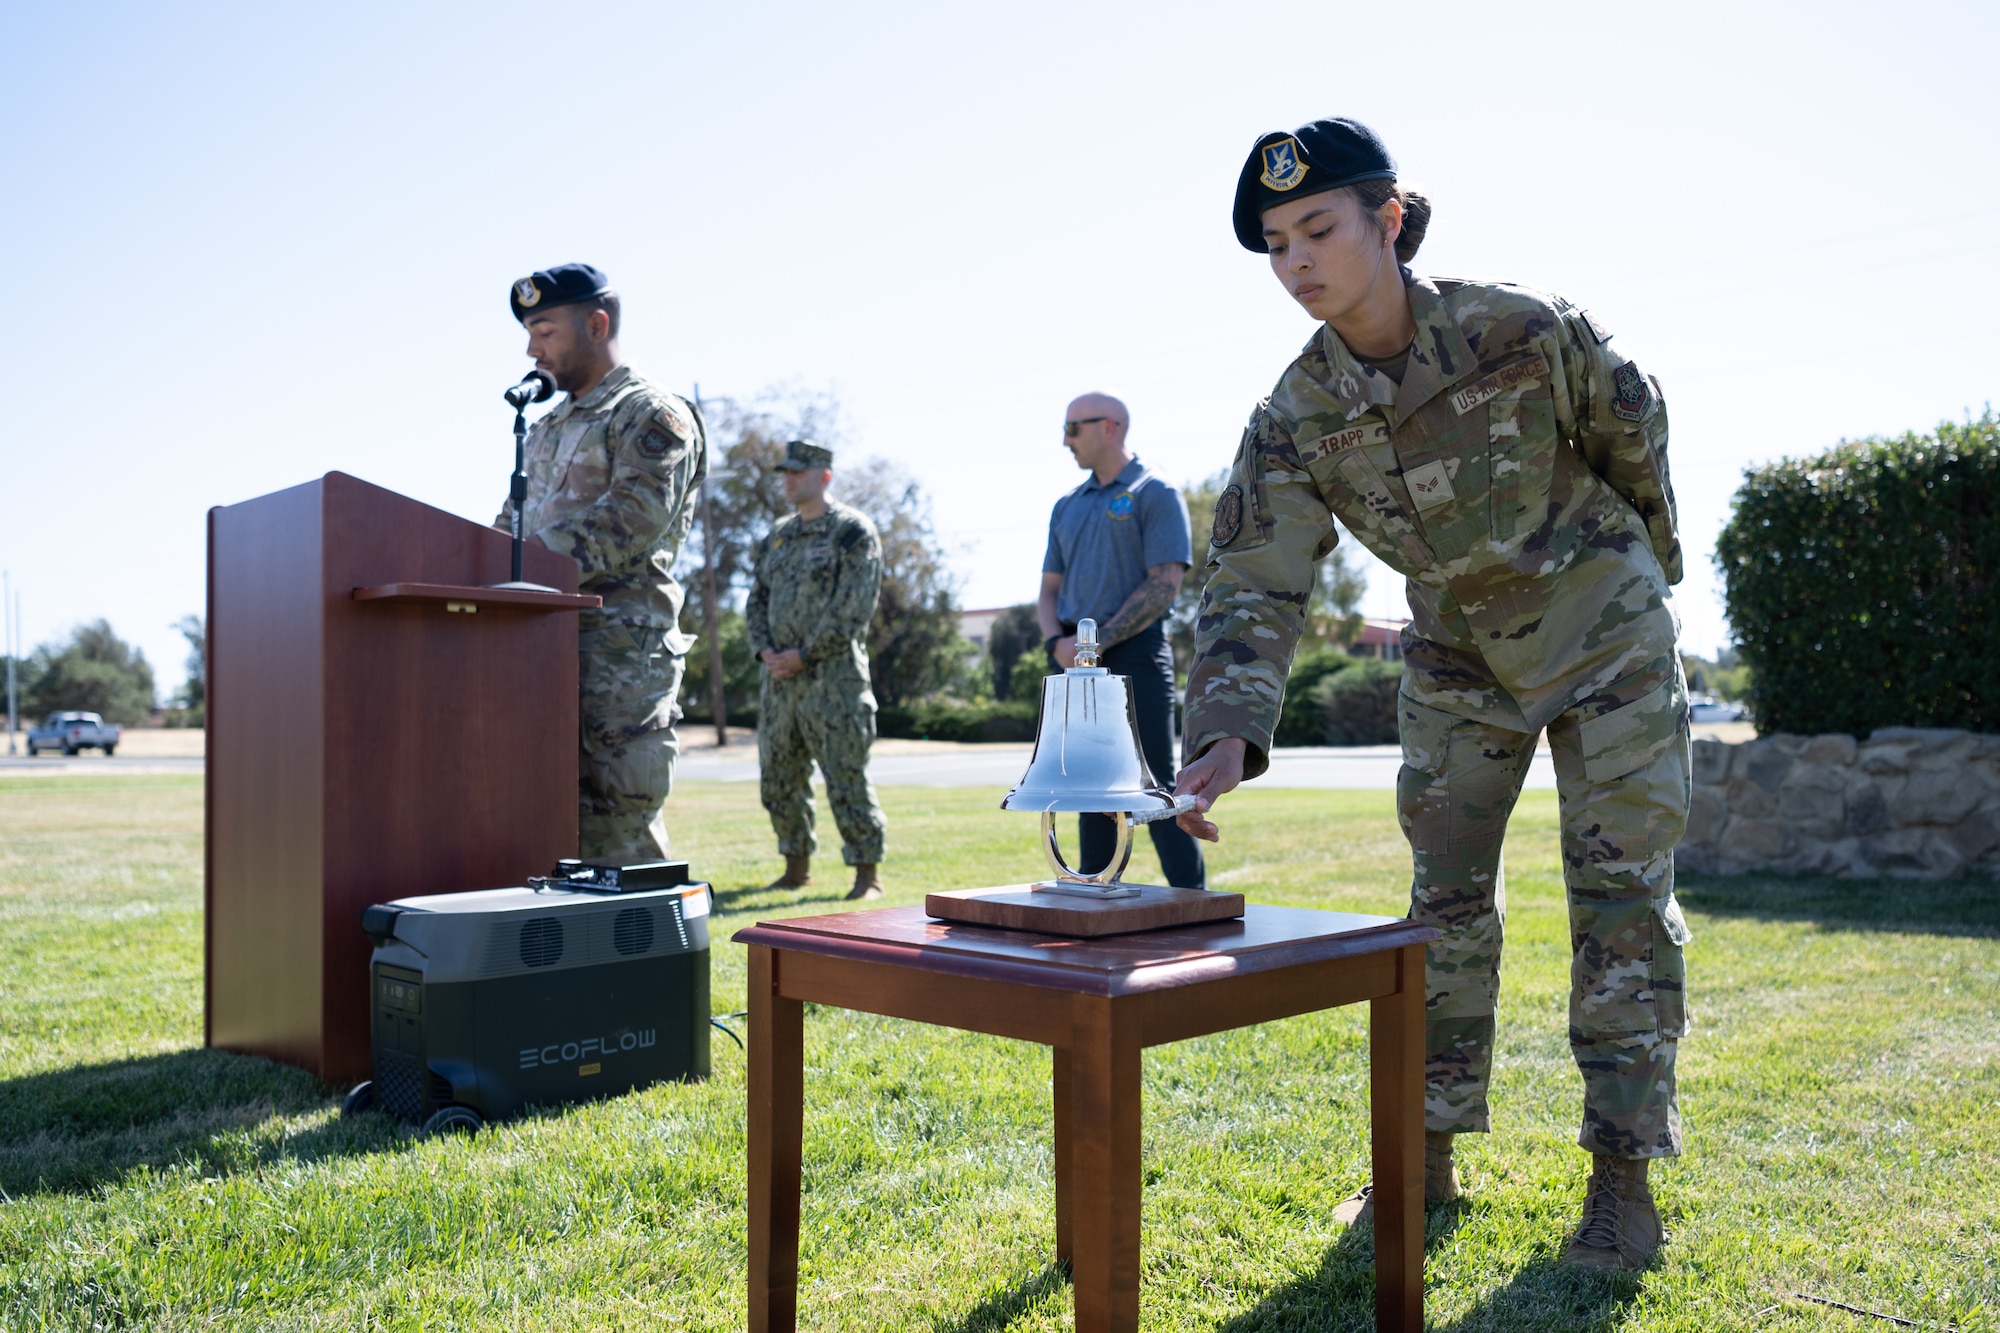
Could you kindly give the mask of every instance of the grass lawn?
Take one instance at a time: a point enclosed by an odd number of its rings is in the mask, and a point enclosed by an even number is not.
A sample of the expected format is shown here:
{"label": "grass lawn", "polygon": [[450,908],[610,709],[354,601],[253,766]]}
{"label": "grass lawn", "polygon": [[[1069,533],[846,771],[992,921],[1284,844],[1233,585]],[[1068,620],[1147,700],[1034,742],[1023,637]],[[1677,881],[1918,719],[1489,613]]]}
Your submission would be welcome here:
{"label": "grass lawn", "polygon": [[[507,1123],[476,1137],[428,1141],[378,1115],[341,1122],[334,1091],[296,1070],[201,1048],[200,779],[75,777],[0,782],[0,1329],[740,1329],[745,1252],[743,1057],[718,1034],[713,1078]],[[1564,1041],[1568,954],[1551,793],[1528,793],[1515,820],[1494,1135],[1462,1141],[1470,1198],[1429,1217],[1428,1311],[1436,1329],[1671,1330],[1890,1328],[1786,1294],[1800,1291],[1959,1330],[2000,1330],[2000,896],[1992,885],[1690,880],[1689,977],[1699,1026],[1680,1057],[1689,1155],[1654,1176],[1673,1240],[1655,1271],[1634,1278],[1567,1274],[1554,1265],[1579,1203],[1588,1161],[1574,1145],[1580,1087]],[[802,1303],[807,1328],[946,1331],[1067,1329],[1070,1291],[1047,1262],[1054,1242],[1045,1050],[834,1010],[809,1010]],[[1330,1221],[1334,1206],[1366,1177],[1365,1006],[1146,1052],[1143,1328],[1245,1331],[1372,1328],[1371,1245]],[[1266,902],[1399,913],[1409,868],[1388,793],[1251,792],[1229,799],[1213,879]],[[753,919],[827,910],[846,886],[833,866],[803,895],[756,890],[778,868],[753,784],[688,785],[669,805],[678,848],[720,889],[713,976],[719,1013],[743,1008],[744,954],[725,937]],[[1008,882],[1037,873],[1034,821],[997,811],[998,791],[889,788],[891,903],[919,901],[924,887]],[[1158,874],[1147,848],[1134,878]]]}

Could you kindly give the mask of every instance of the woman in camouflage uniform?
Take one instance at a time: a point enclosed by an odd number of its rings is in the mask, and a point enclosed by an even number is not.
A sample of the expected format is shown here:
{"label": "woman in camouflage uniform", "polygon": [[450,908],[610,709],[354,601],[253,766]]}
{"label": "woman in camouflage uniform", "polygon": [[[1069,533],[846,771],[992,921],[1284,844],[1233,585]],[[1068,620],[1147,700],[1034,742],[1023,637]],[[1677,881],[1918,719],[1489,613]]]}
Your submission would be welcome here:
{"label": "woman in camouflage uniform", "polygon": [[[1666,462],[1667,417],[1657,384],[1617,350],[1604,326],[1562,298],[1511,284],[1415,277],[1408,269],[1429,220],[1430,203],[1396,185],[1394,163],[1372,131],[1350,120],[1328,120],[1260,139],[1240,177],[1233,222],[1242,245],[1268,255],[1275,275],[1322,327],[1253,413],[1214,518],[1184,724],[1188,761],[1178,789],[1212,801],[1264,769],[1316,565],[1338,541],[1334,519],[1407,579],[1413,622],[1405,634],[1398,810],[1415,857],[1410,918],[1441,929],[1427,964],[1426,1200],[1456,1197],[1453,1135],[1485,1131],[1504,908],[1501,841],[1540,733],[1546,730],[1557,773],[1574,957],[1569,1038],[1586,1087],[1579,1144],[1595,1156],[1581,1223],[1565,1260],[1586,1267],[1644,1267],[1663,1236],[1646,1180],[1648,1160],[1680,1152],[1673,1056],[1689,1025],[1683,994],[1684,920],[1673,898],[1673,848],[1683,832],[1690,787],[1686,703],[1668,589],[1683,573]],[[1217,826],[1196,812],[1182,826],[1213,840]]]}

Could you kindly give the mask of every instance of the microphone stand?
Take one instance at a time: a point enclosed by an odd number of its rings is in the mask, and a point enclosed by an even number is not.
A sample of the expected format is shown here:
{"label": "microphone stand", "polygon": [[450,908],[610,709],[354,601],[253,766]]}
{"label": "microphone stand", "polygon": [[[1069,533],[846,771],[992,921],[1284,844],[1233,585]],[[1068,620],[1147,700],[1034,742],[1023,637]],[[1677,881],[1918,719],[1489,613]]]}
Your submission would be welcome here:
{"label": "microphone stand", "polygon": [[523,574],[524,511],[527,479],[525,473],[525,441],[527,430],[525,419],[525,403],[517,408],[513,429],[515,448],[515,466],[511,480],[512,522],[511,581],[516,584],[521,583]]}
{"label": "microphone stand", "polygon": [[[511,392],[508,399],[517,408],[513,429],[515,448],[515,465],[510,484],[511,518],[511,578],[508,583],[493,585],[498,588],[548,592],[557,591],[545,585],[523,581],[523,554],[525,530],[525,502],[527,491],[527,480],[525,472],[525,442],[528,431],[524,410],[532,398],[515,403]],[[553,385],[544,378],[544,387],[552,391]],[[544,392],[540,398],[547,398],[550,393]]]}

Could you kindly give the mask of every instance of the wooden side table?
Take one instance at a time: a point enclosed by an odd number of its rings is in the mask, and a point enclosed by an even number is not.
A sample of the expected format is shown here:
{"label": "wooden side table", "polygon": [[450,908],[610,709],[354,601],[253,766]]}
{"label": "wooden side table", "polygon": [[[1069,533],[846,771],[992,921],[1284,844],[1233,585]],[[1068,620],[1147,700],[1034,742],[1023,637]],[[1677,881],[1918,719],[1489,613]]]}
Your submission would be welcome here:
{"label": "wooden side table", "polygon": [[1072,1267],[1076,1333],[1128,1333],[1137,1328],[1140,1278],[1140,1051],[1144,1047],[1366,1000],[1370,1003],[1370,1080],[1378,1330],[1421,1333],[1424,1213],[1422,1209],[1424,946],[1439,933],[1396,918],[1251,905],[1240,920],[1086,940],[941,922],[912,907],[797,918],[750,926],[733,937],[749,947],[749,1321],[753,1333],[796,1329],[803,1102],[803,1004],[807,1001],[1035,1042],[1052,1046],[1057,1256]]}

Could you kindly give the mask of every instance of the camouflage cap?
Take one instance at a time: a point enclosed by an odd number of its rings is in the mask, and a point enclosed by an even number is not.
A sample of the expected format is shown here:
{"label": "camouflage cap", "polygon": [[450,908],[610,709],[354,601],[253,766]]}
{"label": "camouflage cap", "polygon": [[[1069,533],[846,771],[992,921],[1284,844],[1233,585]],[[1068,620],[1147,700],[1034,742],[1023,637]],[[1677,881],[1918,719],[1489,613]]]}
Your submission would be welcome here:
{"label": "camouflage cap", "polygon": [[531,312],[592,300],[610,291],[607,277],[602,271],[588,264],[571,263],[536,272],[513,283],[510,289],[510,307],[517,320],[523,323]]}
{"label": "camouflage cap", "polygon": [[1360,122],[1344,118],[1327,118],[1300,127],[1295,131],[1266,133],[1256,142],[1239,176],[1232,217],[1235,234],[1245,248],[1260,254],[1268,252],[1260,224],[1263,212],[1277,204],[1369,180],[1396,178],[1396,164],[1378,135]]}
{"label": "camouflage cap", "polygon": [[785,457],[775,465],[773,470],[796,471],[827,469],[833,468],[833,455],[830,449],[808,440],[797,439],[787,442]]}

